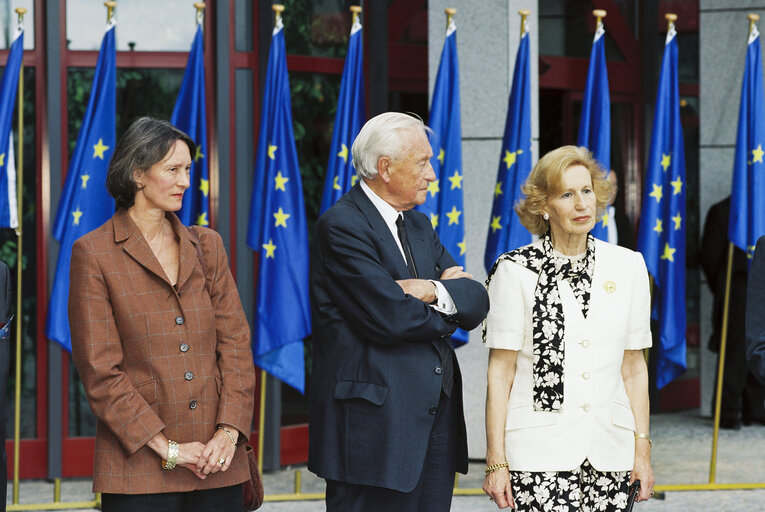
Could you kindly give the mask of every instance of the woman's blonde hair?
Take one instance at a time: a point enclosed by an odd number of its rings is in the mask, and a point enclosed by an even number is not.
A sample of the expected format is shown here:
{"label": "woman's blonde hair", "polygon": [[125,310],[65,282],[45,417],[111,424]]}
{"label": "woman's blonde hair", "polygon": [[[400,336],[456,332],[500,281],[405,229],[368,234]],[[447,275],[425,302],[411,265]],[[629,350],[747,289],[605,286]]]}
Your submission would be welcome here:
{"label": "woman's blonde hair", "polygon": [[543,209],[551,196],[560,190],[563,174],[570,167],[580,165],[588,169],[592,180],[593,188],[596,198],[596,211],[599,218],[608,203],[610,187],[606,179],[605,171],[586,148],[570,145],[558,148],[545,154],[536,164],[521,188],[523,196],[515,206],[515,210],[519,217],[521,222],[532,234],[543,235],[549,228],[548,222],[543,219]]}

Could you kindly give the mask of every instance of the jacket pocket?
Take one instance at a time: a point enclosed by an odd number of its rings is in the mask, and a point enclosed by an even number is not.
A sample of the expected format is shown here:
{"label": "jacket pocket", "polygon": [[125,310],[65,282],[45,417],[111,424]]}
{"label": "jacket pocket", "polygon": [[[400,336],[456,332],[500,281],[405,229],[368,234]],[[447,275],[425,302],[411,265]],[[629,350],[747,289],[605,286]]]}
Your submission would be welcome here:
{"label": "jacket pocket", "polygon": [[158,388],[156,379],[151,381],[145,382],[139,385],[135,386],[136,391],[146,400],[149,405],[155,404],[159,401],[158,394]]}
{"label": "jacket pocket", "polygon": [[528,428],[532,428],[546,426],[556,424],[559,419],[560,413],[541,411],[533,411],[533,405],[525,405],[509,408],[506,426],[506,430],[516,430]]}
{"label": "jacket pocket", "polygon": [[614,401],[612,407],[612,423],[617,426],[633,431],[636,429],[636,425],[633,413],[630,406],[618,401]]}
{"label": "jacket pocket", "polygon": [[336,385],[334,392],[334,398],[339,400],[362,399],[375,405],[380,406],[384,404],[388,391],[388,387],[372,383],[353,381],[339,381]]}

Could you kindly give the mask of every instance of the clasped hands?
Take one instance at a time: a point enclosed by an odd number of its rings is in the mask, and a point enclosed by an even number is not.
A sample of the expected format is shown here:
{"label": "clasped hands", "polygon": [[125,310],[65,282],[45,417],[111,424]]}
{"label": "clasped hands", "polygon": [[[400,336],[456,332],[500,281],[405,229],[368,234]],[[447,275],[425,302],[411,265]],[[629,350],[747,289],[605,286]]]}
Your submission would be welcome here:
{"label": "clasped hands", "polygon": [[[230,466],[236,451],[236,447],[224,430],[218,429],[210,440],[205,444],[198,441],[186,443],[178,443],[178,453],[176,465],[181,466],[191,471],[199,478],[205,480],[210,473],[225,472]],[[150,447],[164,460],[167,456],[168,442],[164,435],[159,434],[151,441],[160,441],[151,443]],[[233,427],[225,426],[236,434],[237,430]],[[157,440],[160,435],[162,440]]]}
{"label": "clasped hands", "polygon": [[[436,300],[436,288],[434,284],[426,279],[405,279],[395,281],[402,289],[404,293],[414,297],[428,304]],[[444,270],[439,280],[443,280],[464,278],[473,279],[472,274],[465,272],[462,266],[453,266]]]}

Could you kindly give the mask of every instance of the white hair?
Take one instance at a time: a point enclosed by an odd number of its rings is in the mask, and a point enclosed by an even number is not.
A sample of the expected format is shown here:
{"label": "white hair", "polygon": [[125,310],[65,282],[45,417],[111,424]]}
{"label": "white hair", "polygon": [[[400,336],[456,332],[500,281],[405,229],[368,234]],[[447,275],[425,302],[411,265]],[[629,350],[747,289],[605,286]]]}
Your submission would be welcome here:
{"label": "white hair", "polygon": [[406,139],[402,136],[401,132],[407,130],[420,130],[425,134],[433,132],[418,116],[395,112],[387,112],[376,116],[371,119],[362,127],[351,148],[353,165],[360,177],[368,179],[375,179],[378,173],[377,164],[380,157],[387,157],[394,161],[398,159],[401,151],[405,146]]}

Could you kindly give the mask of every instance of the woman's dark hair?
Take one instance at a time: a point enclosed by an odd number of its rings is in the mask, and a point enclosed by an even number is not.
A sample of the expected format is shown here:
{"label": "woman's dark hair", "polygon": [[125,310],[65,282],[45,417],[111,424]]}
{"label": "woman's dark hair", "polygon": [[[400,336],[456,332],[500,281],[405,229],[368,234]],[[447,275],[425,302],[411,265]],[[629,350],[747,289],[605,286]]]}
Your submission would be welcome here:
{"label": "woman's dark hair", "polygon": [[114,198],[118,209],[127,209],[133,205],[138,188],[134,178],[134,170],[145,171],[154,165],[162,161],[176,141],[181,140],[187,145],[193,158],[196,152],[196,144],[188,135],[168,122],[148,117],[141,117],[132,122],[117,144],[108,168],[106,180],[106,187],[110,195]]}

